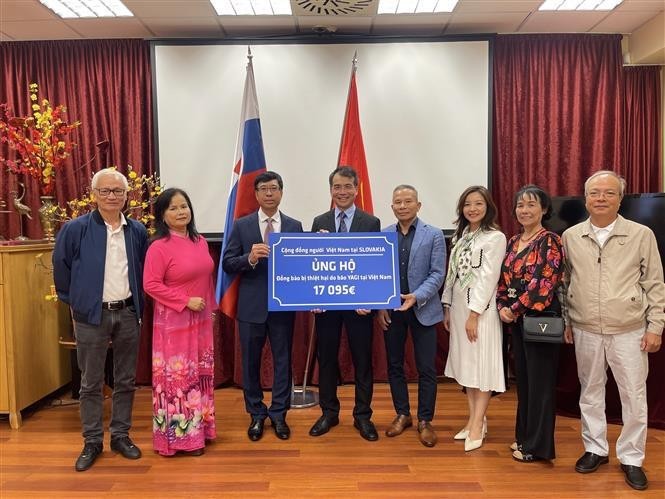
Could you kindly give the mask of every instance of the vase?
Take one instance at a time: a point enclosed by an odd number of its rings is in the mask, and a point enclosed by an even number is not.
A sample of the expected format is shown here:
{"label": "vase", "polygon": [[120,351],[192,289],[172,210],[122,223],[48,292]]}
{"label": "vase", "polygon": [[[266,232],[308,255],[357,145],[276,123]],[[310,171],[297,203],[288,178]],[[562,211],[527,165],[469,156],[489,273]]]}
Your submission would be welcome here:
{"label": "vase", "polygon": [[55,240],[56,219],[54,199],[54,196],[39,196],[42,204],[38,211],[41,224],[44,235],[44,239],[50,242],[54,242]]}

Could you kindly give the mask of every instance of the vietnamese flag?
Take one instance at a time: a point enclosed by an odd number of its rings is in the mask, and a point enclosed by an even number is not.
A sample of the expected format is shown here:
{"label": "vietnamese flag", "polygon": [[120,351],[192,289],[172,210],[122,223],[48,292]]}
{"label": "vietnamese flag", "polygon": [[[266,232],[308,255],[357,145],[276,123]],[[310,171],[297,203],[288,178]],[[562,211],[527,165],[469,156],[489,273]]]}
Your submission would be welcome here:
{"label": "vietnamese flag", "polygon": [[370,183],[360,123],[356,79],[357,59],[355,54],[354,56],[345,115],[338,159],[338,166],[349,166],[355,170],[359,178],[358,195],[356,199],[356,205],[364,211],[373,214],[373,206]]}

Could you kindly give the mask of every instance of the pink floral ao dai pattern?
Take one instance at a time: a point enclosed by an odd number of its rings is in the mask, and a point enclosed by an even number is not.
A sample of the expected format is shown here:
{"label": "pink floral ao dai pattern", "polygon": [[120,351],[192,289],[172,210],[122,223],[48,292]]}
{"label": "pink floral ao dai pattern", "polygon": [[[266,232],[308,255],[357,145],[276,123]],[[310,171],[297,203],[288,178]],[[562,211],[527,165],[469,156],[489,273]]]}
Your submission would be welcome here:
{"label": "pink floral ao dai pattern", "polygon": [[[212,324],[211,314],[215,307],[212,279],[213,261],[209,254],[207,244],[203,236],[195,243],[188,238],[173,234],[170,238],[157,240],[148,248],[144,272],[144,290],[155,299],[154,313],[152,363],[153,413],[153,442],[155,450],[163,455],[172,455],[179,451],[190,451],[204,448],[205,440],[216,438],[213,373],[214,364]],[[202,312],[194,312],[187,308],[188,298],[197,296],[205,299],[206,307]]]}

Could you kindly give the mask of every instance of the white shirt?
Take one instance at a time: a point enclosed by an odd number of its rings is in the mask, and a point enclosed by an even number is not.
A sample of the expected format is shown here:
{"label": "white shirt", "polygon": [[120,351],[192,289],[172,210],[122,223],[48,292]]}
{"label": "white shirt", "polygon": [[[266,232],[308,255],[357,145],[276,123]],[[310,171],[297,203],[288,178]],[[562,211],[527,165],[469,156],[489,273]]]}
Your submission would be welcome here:
{"label": "white shirt", "polygon": [[616,223],[616,218],[612,223],[602,228],[596,227],[595,225],[591,224],[593,230],[597,240],[601,247],[602,248],[609,237]]}
{"label": "white shirt", "polygon": [[272,218],[273,222],[272,221],[273,232],[281,232],[281,221],[280,212],[278,211],[272,216],[267,215],[259,208],[258,212],[259,226],[261,235],[263,236],[267,227],[269,218]]}
{"label": "white shirt", "polygon": [[107,302],[123,300],[131,296],[128,275],[128,262],[125,244],[124,227],[128,224],[123,214],[120,214],[121,222],[118,228],[114,230],[110,224],[104,222],[107,230],[106,251],[104,273],[104,284],[102,301]]}
{"label": "white shirt", "polygon": [[356,209],[355,204],[352,205],[352,206],[346,209],[347,210],[342,210],[335,205],[334,211],[335,215],[335,223],[336,231],[339,232],[339,228],[341,220],[340,213],[344,211],[345,215],[345,222],[347,233],[350,229],[352,224]]}

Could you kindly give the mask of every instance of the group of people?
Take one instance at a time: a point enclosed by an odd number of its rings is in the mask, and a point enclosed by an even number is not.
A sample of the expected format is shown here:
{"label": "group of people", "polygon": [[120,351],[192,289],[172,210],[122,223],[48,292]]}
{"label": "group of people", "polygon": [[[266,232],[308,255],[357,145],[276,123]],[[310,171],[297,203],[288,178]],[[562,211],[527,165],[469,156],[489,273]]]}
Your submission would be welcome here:
{"label": "group of people", "polygon": [[574,465],[578,473],[590,473],[609,462],[605,408],[606,367],[611,367],[622,402],[623,427],[615,450],[627,483],[636,490],[645,490],[649,483],[642,467],[645,456],[647,421],[646,381],[648,372],[648,353],[659,351],[665,319],[665,287],[662,264],[653,232],[647,227],[623,218],[618,212],[626,186],[625,180],[613,171],[601,170],[590,176],[584,184],[585,204],[590,218],[566,230],[561,237],[543,227],[553,208],[548,193],[534,185],[526,185],[514,195],[512,211],[522,230],[507,241],[496,225],[496,208],[487,189],[479,186],[469,187],[460,198],[457,210],[458,218],[442,300],[445,311],[444,327],[450,331],[450,347],[445,373],[465,388],[469,407],[468,422],[453,438],[465,441],[466,452],[480,447],[488,430],[486,412],[492,393],[505,391],[502,345],[503,335],[510,335],[517,383],[517,405],[514,442],[510,446],[514,460],[525,463],[555,459],[555,418],[557,370],[561,343],[533,341],[524,334],[524,318],[530,316],[562,317],[565,323],[564,342],[574,345],[581,388],[580,405],[584,453]]}
{"label": "group of people", "polygon": [[[626,182],[613,171],[599,171],[585,183],[586,206],[591,218],[567,230],[562,238],[542,227],[551,212],[550,195],[535,185],[524,186],[514,197],[513,212],[522,229],[508,241],[496,223],[497,209],[486,187],[471,186],[460,195],[448,269],[443,232],[417,217],[421,206],[415,187],[404,184],[393,189],[391,206],[397,222],[382,229],[397,233],[401,306],[394,310],[314,310],[321,414],[308,433],[317,438],[339,424],[338,355],[343,327],[347,333],[355,375],[353,425],[364,440],[376,441],[379,434],[371,419],[373,321],[384,331],[390,388],[396,415],[384,434],[394,438],[416,423],[418,439],[429,448],[439,440],[433,426],[436,396],[437,323],[442,322],[451,335],[445,374],[465,388],[470,413],[465,426],[452,438],[464,441],[465,452],[481,447],[488,430],[486,413],[492,393],[505,391],[503,334],[511,335],[518,395],[513,458],[521,462],[555,459],[555,386],[560,344],[527,341],[523,333],[523,317],[547,313],[565,318],[565,342],[574,342],[581,388],[582,433],[585,451],[574,469],[588,474],[609,461],[603,398],[607,365],[611,367],[621,394],[624,426],[617,442],[617,456],[630,486],[644,490],[648,482],[642,469],[647,429],[646,382],[648,367],[647,353],[659,350],[665,315],[665,282],[652,230],[617,215]],[[104,169],[93,176],[92,191],[98,209],[65,224],[58,235],[53,257],[55,285],[59,298],[71,307],[81,375],[80,405],[84,447],[74,466],[79,472],[89,469],[103,450],[102,391],[105,357],[111,343],[114,351],[114,385],[111,424],[111,449],[130,459],[139,459],[142,453],[129,436],[144,290],[154,301],[152,366],[153,446],[160,455],[203,455],[205,444],[216,437],[214,404],[212,312],[216,307],[212,281],[213,264],[205,239],[197,233],[190,196],[179,188],[165,189],[155,203],[155,236],[149,242],[145,227],[121,214],[127,197],[127,179],[115,169]],[[284,185],[279,173],[268,171],[255,176],[254,191],[260,209],[236,221],[220,259],[224,272],[240,275],[237,317],[242,356],[243,394],[250,423],[247,432],[250,441],[262,438],[266,418],[279,439],[288,439],[291,433],[286,418],[290,405],[294,313],[267,310],[269,233],[303,231],[302,223],[279,211]],[[359,178],[351,167],[339,167],[328,176],[333,208],[314,219],[311,232],[379,232],[380,220],[355,206]],[[404,367],[405,342],[410,330],[418,374],[417,421],[413,422]],[[270,407],[264,403],[260,377],[261,354],[267,339],[272,350],[274,373]]]}

